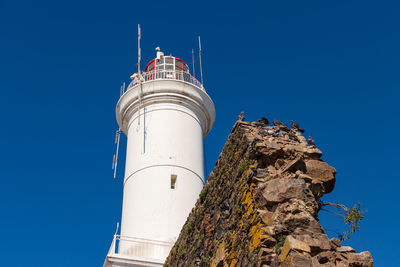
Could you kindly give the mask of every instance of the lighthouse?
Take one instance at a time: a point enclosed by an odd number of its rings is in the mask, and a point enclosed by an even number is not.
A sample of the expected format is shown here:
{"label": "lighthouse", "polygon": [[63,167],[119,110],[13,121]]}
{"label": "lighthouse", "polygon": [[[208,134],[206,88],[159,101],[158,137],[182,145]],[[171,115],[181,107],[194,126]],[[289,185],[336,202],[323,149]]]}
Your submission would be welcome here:
{"label": "lighthouse", "polygon": [[212,128],[215,118],[215,106],[201,83],[191,75],[187,64],[182,60],[173,56],[166,56],[158,49],[155,58],[149,62],[142,73],[138,72],[131,76],[132,81],[120,97],[116,107],[116,119],[121,130],[127,137],[126,162],[123,186],[123,202],[120,235],[116,232],[103,266],[162,266],[177,238],[204,185],[204,162],[203,139]]}

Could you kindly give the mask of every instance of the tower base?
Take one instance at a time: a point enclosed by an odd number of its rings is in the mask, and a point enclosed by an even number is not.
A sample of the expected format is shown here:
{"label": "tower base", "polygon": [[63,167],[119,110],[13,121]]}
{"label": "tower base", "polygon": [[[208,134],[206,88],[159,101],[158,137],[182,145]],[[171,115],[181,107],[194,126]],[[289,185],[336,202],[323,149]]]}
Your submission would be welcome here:
{"label": "tower base", "polygon": [[[129,237],[122,237],[118,235],[115,235],[105,261],[102,267],[162,267],[174,244],[174,242],[169,242],[152,240]],[[115,250],[118,246],[118,251]]]}
{"label": "tower base", "polygon": [[123,256],[123,255],[116,254],[114,255],[107,255],[105,262],[103,266],[104,267],[159,267],[163,266],[164,262],[164,261],[157,262],[153,260],[151,261],[146,259],[142,259],[130,257]]}

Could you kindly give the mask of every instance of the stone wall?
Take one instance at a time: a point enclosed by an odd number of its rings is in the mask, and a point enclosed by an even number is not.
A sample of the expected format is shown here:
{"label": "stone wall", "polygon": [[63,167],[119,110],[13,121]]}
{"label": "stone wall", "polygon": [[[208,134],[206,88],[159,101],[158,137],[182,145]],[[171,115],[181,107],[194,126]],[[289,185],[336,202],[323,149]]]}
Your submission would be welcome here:
{"label": "stone wall", "polygon": [[319,200],[324,194],[332,191],[335,184],[335,169],[320,159],[322,152],[314,146],[307,144],[305,139],[298,131],[282,126],[268,126],[261,122],[252,123],[237,121],[196,204],[188,218],[164,266],[212,266],[216,267],[239,266],[373,266],[373,261],[369,252],[356,253],[351,247],[342,246],[337,238],[328,239],[317,218],[319,207]]}

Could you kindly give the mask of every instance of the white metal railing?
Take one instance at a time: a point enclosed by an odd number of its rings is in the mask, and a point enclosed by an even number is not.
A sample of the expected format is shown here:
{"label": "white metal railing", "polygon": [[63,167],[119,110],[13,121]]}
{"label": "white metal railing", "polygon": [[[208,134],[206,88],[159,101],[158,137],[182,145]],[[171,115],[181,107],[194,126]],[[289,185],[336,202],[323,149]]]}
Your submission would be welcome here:
{"label": "white metal railing", "polygon": [[[194,85],[202,90],[204,90],[204,88],[202,84],[188,72],[181,71],[167,70],[153,70],[151,71],[142,73],[140,78],[143,83],[150,81],[157,80],[177,80],[184,81],[186,82]],[[131,82],[128,86],[127,90],[136,85],[139,84],[139,78],[136,76]]]}
{"label": "white metal railing", "polygon": [[162,260],[163,262],[167,257],[175,242],[168,242],[151,240],[139,238],[127,237],[118,235],[114,235],[114,237],[109,250],[107,256],[114,256],[119,255],[129,257],[158,261]]}

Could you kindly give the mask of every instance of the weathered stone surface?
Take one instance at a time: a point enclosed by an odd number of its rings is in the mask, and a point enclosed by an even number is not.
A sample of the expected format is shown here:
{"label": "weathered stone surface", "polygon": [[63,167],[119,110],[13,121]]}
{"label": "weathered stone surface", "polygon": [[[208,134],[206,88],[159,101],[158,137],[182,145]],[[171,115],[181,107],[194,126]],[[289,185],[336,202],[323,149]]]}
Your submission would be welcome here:
{"label": "weathered stone surface", "polygon": [[365,251],[358,254],[357,254],[361,263],[360,265],[369,267],[373,267],[373,260],[371,255],[369,251]]}
{"label": "weathered stone surface", "polygon": [[270,203],[276,203],[283,202],[292,198],[307,199],[306,191],[306,186],[304,180],[283,178],[279,179],[272,180],[267,182],[265,187],[263,191],[263,195],[266,201]]}
{"label": "weathered stone surface", "polygon": [[274,252],[274,250],[269,248],[264,248],[262,247],[259,252],[258,255],[257,267],[258,266],[269,266],[272,262],[274,259],[276,255]]}
{"label": "weathered stone surface", "polygon": [[305,144],[297,145],[293,145],[289,144],[284,147],[285,152],[286,151],[290,151],[290,150],[298,152],[303,153],[308,156],[312,158],[316,158],[317,159],[322,156],[322,152],[318,149],[306,146],[303,145]]}
{"label": "weathered stone surface", "polygon": [[323,251],[317,255],[316,258],[318,263],[321,264],[334,263],[335,261],[335,256],[334,252],[330,251]]}
{"label": "weathered stone surface", "polygon": [[349,264],[349,266],[365,266],[372,267],[373,265],[372,258],[369,252],[363,252],[358,254],[354,253],[350,253],[348,252],[345,257],[346,260]]}
{"label": "weathered stone surface", "polygon": [[322,154],[319,149],[309,146],[303,137],[296,131],[246,122],[238,121],[235,125],[197,202],[186,222],[177,241],[165,263],[165,266],[181,267],[208,266],[218,267],[235,266],[274,267],[291,266],[295,267],[344,266],[373,267],[373,261],[369,252],[362,252],[358,254],[351,247],[342,247],[339,240],[335,238],[329,239],[318,221],[319,200],[324,194],[334,190],[336,170],[320,159]]}
{"label": "weathered stone surface", "polygon": [[329,240],[325,233],[315,233],[312,235],[307,234],[303,235],[299,235],[295,237],[300,240],[301,240],[306,243],[310,246],[313,252],[317,252],[331,249],[331,245]]}
{"label": "weathered stone surface", "polygon": [[293,237],[289,235],[290,236],[287,236],[283,247],[278,258],[282,263],[288,256],[291,251],[297,251],[311,253],[311,249],[310,248],[307,244],[301,241],[297,240]]}
{"label": "weathered stone surface", "polygon": [[280,145],[272,141],[266,141],[266,146],[274,149],[280,149],[281,147]]}
{"label": "weathered stone surface", "polygon": [[336,249],[336,248],[341,246],[341,243],[339,239],[335,238],[331,238],[330,240],[332,248],[332,249]]}
{"label": "weathered stone surface", "polygon": [[291,161],[286,165],[284,167],[282,170],[282,172],[286,172],[287,171],[291,172],[295,172],[299,170],[302,171],[306,171],[306,166],[304,161],[301,157],[297,157],[297,158]]}
{"label": "weathered stone surface", "polygon": [[271,219],[274,214],[273,212],[269,212],[268,210],[258,210],[259,214],[260,217],[265,225],[269,225],[271,223]]}
{"label": "weathered stone surface", "polygon": [[355,251],[352,247],[348,246],[343,246],[336,248],[336,251],[341,252],[355,252]]}
{"label": "weathered stone surface", "polygon": [[306,166],[306,174],[312,178],[314,180],[318,182],[322,182],[324,186],[325,190],[324,194],[325,193],[328,193],[332,191],[334,187],[335,183],[335,177],[336,171],[335,169],[324,162],[319,160],[308,160],[305,162]]}
{"label": "weathered stone surface", "polygon": [[285,267],[313,267],[312,265],[312,261],[310,257],[307,257],[303,255],[296,252],[291,252],[285,259],[281,264],[280,266]]}

